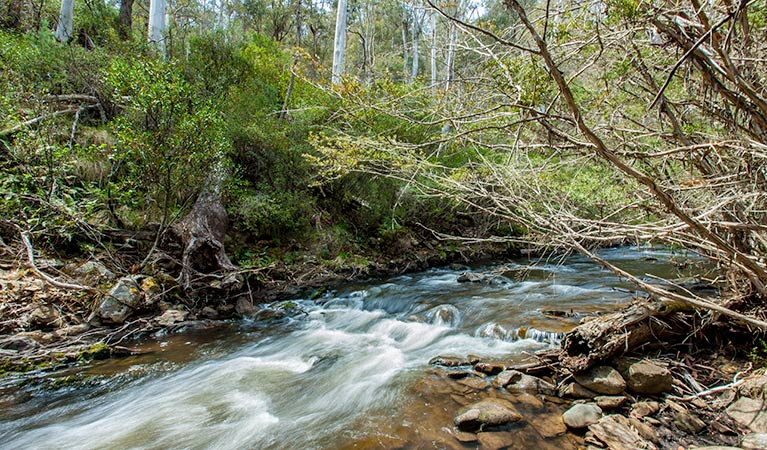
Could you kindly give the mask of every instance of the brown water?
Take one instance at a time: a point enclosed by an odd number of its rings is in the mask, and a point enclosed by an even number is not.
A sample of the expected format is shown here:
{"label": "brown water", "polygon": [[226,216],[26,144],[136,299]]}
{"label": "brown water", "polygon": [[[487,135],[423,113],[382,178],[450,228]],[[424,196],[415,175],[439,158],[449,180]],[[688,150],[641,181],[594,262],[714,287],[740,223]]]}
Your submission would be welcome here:
{"label": "brown water", "polygon": [[[294,299],[303,313],[277,323],[237,322],[225,327],[187,334],[156,336],[139,344],[150,353],[135,357],[103,361],[53,374],[24,385],[9,377],[0,382],[0,449],[244,449],[431,448],[462,448],[450,435],[451,420],[461,400],[432,374],[428,362],[433,356],[474,354],[505,359],[520,358],[524,353],[557,343],[560,333],[572,327],[585,315],[614,310],[634,295],[612,275],[582,257],[570,257],[558,263],[538,264],[525,280],[497,277],[485,283],[457,283],[458,272],[441,268],[379,282],[349,285],[316,301]],[[608,249],[602,255],[636,275],[677,276],[669,258],[681,258],[666,250]],[[568,448],[567,443],[543,436],[532,428],[518,433],[520,442],[539,442],[530,448]],[[545,413],[549,405],[529,406],[526,423],[534,423],[536,415]],[[554,318],[541,313],[549,309],[575,312],[577,317]],[[518,268],[528,266],[530,261],[512,261],[506,265]]]}

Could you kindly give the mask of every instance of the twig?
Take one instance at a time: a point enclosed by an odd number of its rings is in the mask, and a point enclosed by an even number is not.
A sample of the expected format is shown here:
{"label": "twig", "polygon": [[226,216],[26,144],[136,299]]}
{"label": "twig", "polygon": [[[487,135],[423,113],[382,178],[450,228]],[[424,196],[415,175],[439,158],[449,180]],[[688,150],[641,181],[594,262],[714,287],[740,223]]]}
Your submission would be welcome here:
{"label": "twig", "polygon": [[62,289],[86,291],[93,293],[98,293],[99,291],[92,287],[68,283],[58,281],[39,270],[35,264],[33,248],[28,235],[27,232],[20,232],[21,239],[27,251],[28,262],[33,272],[46,282],[54,286]]}

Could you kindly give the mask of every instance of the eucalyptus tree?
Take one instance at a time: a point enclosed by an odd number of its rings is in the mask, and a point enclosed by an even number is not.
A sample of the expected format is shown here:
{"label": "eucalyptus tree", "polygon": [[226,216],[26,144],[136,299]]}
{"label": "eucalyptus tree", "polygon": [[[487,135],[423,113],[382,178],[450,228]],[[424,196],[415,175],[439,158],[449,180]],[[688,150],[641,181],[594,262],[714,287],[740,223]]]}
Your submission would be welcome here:
{"label": "eucalyptus tree", "polygon": [[342,83],[346,53],[347,10],[347,0],[338,0],[333,51],[332,74],[332,84],[335,85]]}
{"label": "eucalyptus tree", "polygon": [[61,42],[67,42],[71,40],[73,36],[73,26],[74,4],[74,0],[62,0],[61,5],[58,23],[56,31],[56,39]]}
{"label": "eucalyptus tree", "polygon": [[150,4],[148,26],[148,39],[151,44],[155,45],[161,54],[165,54],[166,50],[166,0],[150,0]]}

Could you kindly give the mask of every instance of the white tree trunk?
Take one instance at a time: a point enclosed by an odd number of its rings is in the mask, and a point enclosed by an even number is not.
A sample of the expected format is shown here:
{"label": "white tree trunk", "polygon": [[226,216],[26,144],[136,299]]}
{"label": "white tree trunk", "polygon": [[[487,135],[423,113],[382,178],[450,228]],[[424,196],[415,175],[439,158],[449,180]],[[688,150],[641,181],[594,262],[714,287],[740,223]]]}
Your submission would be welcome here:
{"label": "white tree trunk", "polygon": [[431,62],[431,78],[432,94],[434,94],[436,89],[437,81],[437,64],[436,60],[437,46],[437,15],[436,11],[432,11],[431,18]]}
{"label": "white tree trunk", "polygon": [[411,82],[416,78],[418,74],[419,64],[419,45],[420,23],[419,19],[416,15],[415,8],[413,14],[413,26],[412,37],[413,41],[412,48],[412,60],[411,73],[410,78]]}
{"label": "white tree trunk", "polygon": [[148,39],[150,43],[154,44],[163,55],[165,54],[165,41],[166,19],[166,0],[150,0],[150,5],[148,31]]}
{"label": "white tree trunk", "polygon": [[347,0],[339,0],[338,5],[334,44],[332,74],[332,84],[336,85],[341,83],[344,70],[346,39],[347,9]]}
{"label": "white tree trunk", "polygon": [[447,58],[446,59],[445,66],[446,71],[445,76],[445,90],[448,91],[451,87],[452,83],[454,79],[454,67],[455,49],[457,34],[457,30],[455,24],[450,24],[448,31],[449,38]]}
{"label": "white tree trunk", "polygon": [[59,21],[56,32],[56,39],[61,42],[68,42],[72,37],[74,5],[74,0],[62,0]]}
{"label": "white tree trunk", "polygon": [[407,77],[409,70],[409,58],[407,42],[407,29],[408,25],[407,16],[407,12],[403,21],[401,32],[402,39],[403,53],[403,76]]}

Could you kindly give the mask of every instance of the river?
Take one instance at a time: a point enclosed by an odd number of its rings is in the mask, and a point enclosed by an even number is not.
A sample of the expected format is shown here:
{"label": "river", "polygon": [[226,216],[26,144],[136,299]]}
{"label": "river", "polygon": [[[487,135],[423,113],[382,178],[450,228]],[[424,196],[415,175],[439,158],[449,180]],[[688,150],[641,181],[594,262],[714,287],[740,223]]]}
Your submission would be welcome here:
{"label": "river", "polygon": [[[394,438],[399,448],[444,448],[424,431],[426,427],[449,433],[451,411],[446,404],[420,406],[426,416],[430,408],[440,408],[437,423],[414,423],[413,396],[430,372],[429,360],[438,355],[475,355],[519,360],[528,352],[558,343],[559,334],[571,328],[584,316],[613,310],[633,298],[629,288],[610,273],[581,256],[570,256],[562,260],[539,262],[532,268],[526,260],[505,262],[507,276],[495,275],[481,282],[459,283],[460,270],[434,269],[381,281],[351,284],[314,300],[296,298],[286,305],[299,312],[278,322],[237,321],[216,329],[147,338],[139,344],[148,353],[127,358],[93,362],[20,385],[15,379],[0,380],[0,449],[304,449],[381,448]],[[640,276],[677,274],[669,259],[680,257],[666,250],[624,248],[601,251],[603,257]],[[554,317],[545,310],[572,312],[576,317]],[[480,274],[499,269],[496,265],[473,268]]]}

